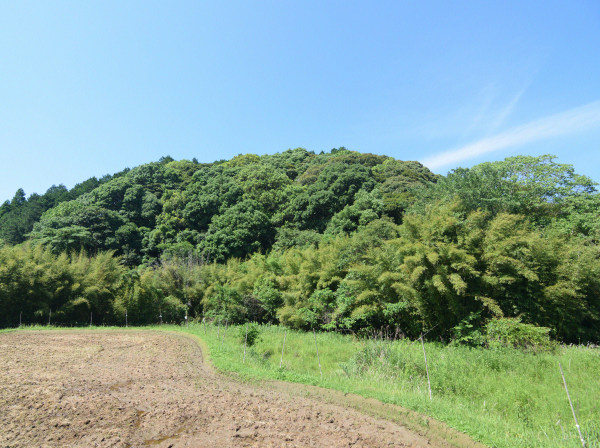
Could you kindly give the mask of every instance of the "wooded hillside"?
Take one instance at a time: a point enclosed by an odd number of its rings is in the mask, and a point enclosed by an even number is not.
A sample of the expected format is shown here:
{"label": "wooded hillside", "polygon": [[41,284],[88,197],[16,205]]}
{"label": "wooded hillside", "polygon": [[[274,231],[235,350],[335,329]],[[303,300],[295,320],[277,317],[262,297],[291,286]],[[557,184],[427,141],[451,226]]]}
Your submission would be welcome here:
{"label": "wooded hillside", "polygon": [[399,335],[415,337],[432,328],[429,337],[481,344],[490,322],[547,327],[553,337],[566,341],[600,341],[599,197],[591,180],[576,174],[571,166],[556,163],[552,156],[518,157],[453,171],[446,177],[435,175],[419,163],[339,149],[321,155],[299,148],[272,155],[240,155],[230,160],[208,164],[167,158],[99,179],[91,178],[70,190],[60,186],[27,198],[21,189],[0,208],[0,306],[3,326],[17,325],[20,312],[40,321],[51,312],[64,323],[88,321],[91,312],[99,322],[120,323],[127,309],[132,323],[148,323],[163,318],[177,321],[185,314],[237,322],[249,320],[279,322],[292,327],[361,331],[384,328]]}

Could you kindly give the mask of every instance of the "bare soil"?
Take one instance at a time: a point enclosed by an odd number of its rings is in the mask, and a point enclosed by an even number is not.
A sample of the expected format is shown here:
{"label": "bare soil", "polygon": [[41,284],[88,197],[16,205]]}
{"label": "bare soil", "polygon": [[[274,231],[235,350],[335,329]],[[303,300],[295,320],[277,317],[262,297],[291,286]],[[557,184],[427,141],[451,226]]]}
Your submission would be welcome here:
{"label": "bare soil", "polygon": [[417,447],[446,446],[391,421],[366,415],[339,403],[327,403],[313,396],[287,393],[280,388],[258,387],[240,382],[216,373],[203,362],[202,352],[196,341],[185,336],[149,331],[18,331],[0,335],[0,447],[218,447]]}

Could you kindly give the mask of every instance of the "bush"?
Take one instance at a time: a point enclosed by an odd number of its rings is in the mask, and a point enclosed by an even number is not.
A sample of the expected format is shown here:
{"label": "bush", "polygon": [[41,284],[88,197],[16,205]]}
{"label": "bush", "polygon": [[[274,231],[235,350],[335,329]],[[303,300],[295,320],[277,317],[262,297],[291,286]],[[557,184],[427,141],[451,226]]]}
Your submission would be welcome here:
{"label": "bush", "polygon": [[250,347],[260,340],[260,331],[259,327],[256,323],[252,323],[244,326],[239,326],[239,337],[242,344],[246,343],[247,346]]}
{"label": "bush", "polygon": [[452,329],[453,335],[452,345],[460,344],[475,347],[484,345],[485,341],[485,337],[482,333],[481,323],[481,312],[474,312],[471,313],[457,325]]}
{"label": "bush", "polygon": [[520,318],[498,318],[490,321],[486,327],[486,340],[488,347],[492,348],[505,347],[519,348],[536,351],[551,351],[556,347],[556,343],[550,339],[549,333],[551,328],[544,327],[540,327],[530,324],[522,323]]}

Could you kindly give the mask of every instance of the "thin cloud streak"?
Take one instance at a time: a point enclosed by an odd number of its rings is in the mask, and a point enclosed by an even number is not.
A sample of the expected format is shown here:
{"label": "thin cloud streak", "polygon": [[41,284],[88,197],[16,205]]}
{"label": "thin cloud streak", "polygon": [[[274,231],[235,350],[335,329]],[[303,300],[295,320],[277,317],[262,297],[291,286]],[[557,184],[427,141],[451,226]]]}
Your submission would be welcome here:
{"label": "thin cloud streak", "polygon": [[600,124],[600,101],[596,101],[586,105],[534,121],[489,138],[484,139],[457,149],[446,151],[422,160],[422,164],[433,170],[502,149],[517,146],[536,141],[582,131]]}
{"label": "thin cloud streak", "polygon": [[494,132],[503,125],[506,120],[510,116],[520,100],[526,89],[522,89],[501,111],[491,126],[491,132]]}

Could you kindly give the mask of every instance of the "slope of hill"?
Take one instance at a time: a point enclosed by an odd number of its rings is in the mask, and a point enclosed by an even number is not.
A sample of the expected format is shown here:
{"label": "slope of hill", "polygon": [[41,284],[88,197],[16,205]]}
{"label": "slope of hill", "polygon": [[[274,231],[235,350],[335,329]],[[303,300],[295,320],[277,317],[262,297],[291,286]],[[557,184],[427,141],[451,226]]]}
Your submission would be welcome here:
{"label": "slope of hill", "polygon": [[339,149],[320,155],[300,148],[273,155],[259,156],[248,154],[209,164],[165,158],[98,181],[89,181],[70,193],[28,215],[40,197],[24,199],[22,194],[3,206],[0,224],[11,223],[16,216],[28,216],[29,241],[19,246],[0,243],[0,306],[4,326],[17,325],[23,312],[30,323],[48,321],[52,315],[66,323],[89,321],[90,312],[98,321],[122,323],[129,311],[129,323],[148,323],[163,319],[177,322],[186,314],[234,323],[250,321],[281,323],[291,328],[365,332],[376,330],[416,338],[425,330],[431,338],[477,345],[548,345],[549,337],[568,342],[600,340],[600,201],[593,182],[550,156],[510,158],[437,177],[419,163]]}
{"label": "slope of hill", "polygon": [[[150,263],[165,254],[195,252],[209,260],[223,261],[230,257],[243,257],[258,250],[267,251],[273,246],[288,247],[304,242],[317,242],[323,233],[334,234],[349,233],[373,220],[386,216],[399,224],[404,209],[411,203],[414,188],[435,182],[436,176],[417,162],[402,162],[389,157],[352,152],[342,148],[327,154],[316,154],[300,148],[278,154],[262,156],[241,155],[230,160],[207,164],[163,158],[160,162],[146,164],[102,182],[96,181],[93,189],[64,192],[64,200],[48,201],[50,206],[38,209],[27,222],[32,229],[31,240],[49,245],[56,251],[85,250],[93,253],[103,250],[114,250],[125,257],[127,264]],[[5,221],[9,221],[10,215],[29,213],[37,197],[27,201],[12,201]],[[23,242],[26,229],[16,238],[5,238],[9,243]],[[0,235],[8,235],[10,223],[0,224]],[[91,179],[85,182],[91,186],[95,181]]]}

